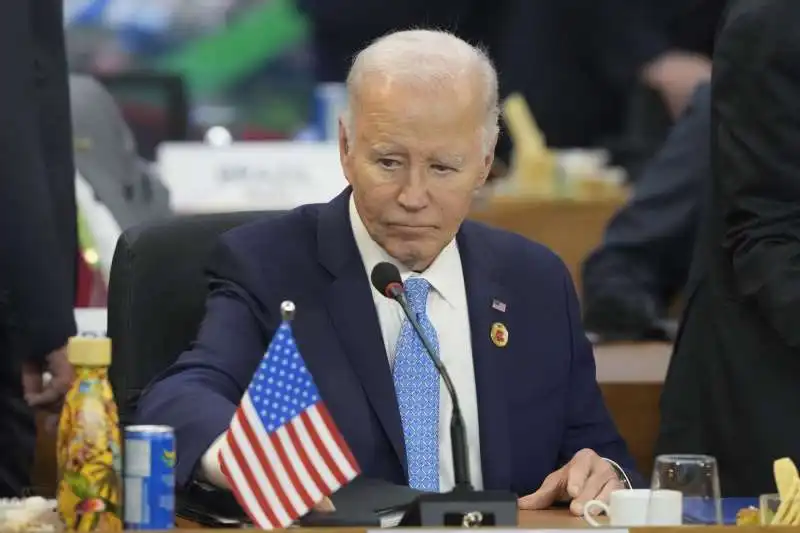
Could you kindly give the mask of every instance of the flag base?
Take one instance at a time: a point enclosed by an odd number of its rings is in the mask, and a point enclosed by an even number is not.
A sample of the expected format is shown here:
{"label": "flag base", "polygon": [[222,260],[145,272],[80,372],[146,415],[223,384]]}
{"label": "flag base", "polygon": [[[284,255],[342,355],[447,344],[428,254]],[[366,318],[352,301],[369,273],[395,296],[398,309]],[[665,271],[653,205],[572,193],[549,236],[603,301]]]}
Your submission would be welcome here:
{"label": "flag base", "polygon": [[410,505],[398,527],[456,527],[463,528],[489,526],[497,526],[510,527],[518,525],[518,500],[515,494],[503,491],[468,491],[457,490],[447,493],[434,493],[421,495]]}

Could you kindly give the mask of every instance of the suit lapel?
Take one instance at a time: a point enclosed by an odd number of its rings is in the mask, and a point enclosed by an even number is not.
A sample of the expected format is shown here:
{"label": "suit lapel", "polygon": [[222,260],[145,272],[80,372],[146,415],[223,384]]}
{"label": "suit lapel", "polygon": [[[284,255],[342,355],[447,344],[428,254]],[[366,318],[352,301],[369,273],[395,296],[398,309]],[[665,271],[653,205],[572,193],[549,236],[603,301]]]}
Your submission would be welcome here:
{"label": "suit lapel", "polygon": [[479,243],[479,237],[472,238],[469,221],[465,223],[458,235],[459,250],[461,257],[469,311],[473,360],[477,393],[482,470],[485,489],[508,489],[511,484],[511,473],[508,406],[501,370],[502,365],[497,364],[497,357],[505,355],[492,342],[490,333],[493,322],[502,322],[504,314],[492,306],[494,301],[509,303],[508,295],[503,286],[498,283],[487,260],[486,246]]}
{"label": "suit lapel", "polygon": [[349,188],[321,211],[318,228],[318,245],[320,261],[334,277],[327,294],[327,307],[336,332],[360,380],[367,397],[393,447],[399,461],[406,471],[403,431],[392,378],[384,343],[368,279],[353,236],[349,219],[348,204],[350,192]]}

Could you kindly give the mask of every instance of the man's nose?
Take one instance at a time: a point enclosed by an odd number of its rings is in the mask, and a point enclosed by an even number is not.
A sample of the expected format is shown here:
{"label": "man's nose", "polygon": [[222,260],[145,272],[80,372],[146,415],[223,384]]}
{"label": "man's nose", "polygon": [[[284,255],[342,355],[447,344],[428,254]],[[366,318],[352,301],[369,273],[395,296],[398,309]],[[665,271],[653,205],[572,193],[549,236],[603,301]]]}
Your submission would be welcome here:
{"label": "man's nose", "polygon": [[428,203],[428,196],[427,179],[422,170],[414,168],[410,173],[402,188],[398,197],[398,202],[401,206],[410,211],[415,211],[420,210],[426,207]]}

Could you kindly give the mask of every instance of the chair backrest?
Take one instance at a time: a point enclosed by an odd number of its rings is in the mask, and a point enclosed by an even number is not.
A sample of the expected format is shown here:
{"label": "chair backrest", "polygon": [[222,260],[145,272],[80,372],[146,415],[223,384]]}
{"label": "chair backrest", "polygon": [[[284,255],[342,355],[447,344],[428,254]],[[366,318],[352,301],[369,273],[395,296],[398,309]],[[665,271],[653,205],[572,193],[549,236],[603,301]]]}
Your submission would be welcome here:
{"label": "chair backrest", "polygon": [[123,232],[116,246],[110,274],[108,305],[108,334],[112,341],[113,358],[109,376],[119,406],[121,423],[129,423],[142,390],[156,375],[168,367],[193,341],[204,312],[204,303],[207,292],[207,282],[204,271],[211,252],[219,235],[232,228],[260,217],[275,216],[280,212],[242,212],[233,213],[178,216],[133,227]]}

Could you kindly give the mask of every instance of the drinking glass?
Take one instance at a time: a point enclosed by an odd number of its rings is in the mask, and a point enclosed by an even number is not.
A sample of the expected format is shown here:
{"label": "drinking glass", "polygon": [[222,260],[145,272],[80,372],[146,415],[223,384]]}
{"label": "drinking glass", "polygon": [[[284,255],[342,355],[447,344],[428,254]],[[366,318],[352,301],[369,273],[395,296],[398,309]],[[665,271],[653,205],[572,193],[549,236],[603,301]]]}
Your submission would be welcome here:
{"label": "drinking glass", "polygon": [[[683,455],[661,455],[656,458],[651,483],[651,488],[654,492],[661,490],[671,490],[680,492],[683,496],[683,524],[723,524],[717,460],[713,457],[706,455]],[[651,499],[651,511],[655,502]]]}
{"label": "drinking glass", "polygon": [[762,525],[771,525],[780,505],[781,501],[779,494],[764,494],[759,497],[759,523]]}

